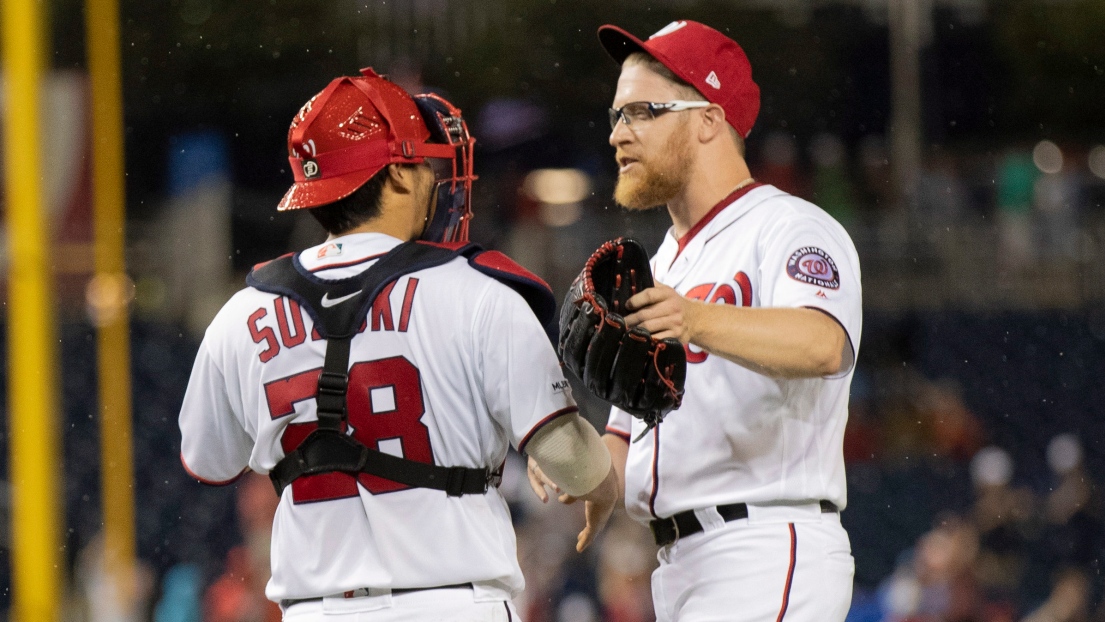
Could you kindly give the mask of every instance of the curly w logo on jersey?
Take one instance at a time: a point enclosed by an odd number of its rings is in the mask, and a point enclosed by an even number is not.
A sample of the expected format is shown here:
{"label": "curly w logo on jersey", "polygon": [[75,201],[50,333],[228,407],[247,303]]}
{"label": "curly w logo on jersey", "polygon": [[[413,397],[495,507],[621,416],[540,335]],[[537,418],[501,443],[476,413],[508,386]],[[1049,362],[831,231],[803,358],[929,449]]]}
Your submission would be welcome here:
{"label": "curly w logo on jersey", "polygon": [[840,285],[839,275],[836,264],[826,252],[817,247],[807,246],[799,249],[792,254],[787,263],[787,274],[792,278],[800,282],[830,289],[838,289]]}

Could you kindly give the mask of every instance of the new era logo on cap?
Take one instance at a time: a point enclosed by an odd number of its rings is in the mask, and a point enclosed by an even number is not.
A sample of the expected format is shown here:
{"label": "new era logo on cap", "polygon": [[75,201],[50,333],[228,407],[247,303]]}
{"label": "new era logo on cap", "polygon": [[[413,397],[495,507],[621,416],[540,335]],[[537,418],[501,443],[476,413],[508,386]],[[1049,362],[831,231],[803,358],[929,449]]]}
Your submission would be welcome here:
{"label": "new era logo on cap", "polygon": [[720,89],[721,85],[720,81],[714,71],[711,71],[707,77],[705,78],[705,82],[711,86],[716,89]]}
{"label": "new era logo on cap", "polygon": [[649,37],[650,40],[672,33],[686,26],[688,22],[684,21],[675,21],[672,22]]}

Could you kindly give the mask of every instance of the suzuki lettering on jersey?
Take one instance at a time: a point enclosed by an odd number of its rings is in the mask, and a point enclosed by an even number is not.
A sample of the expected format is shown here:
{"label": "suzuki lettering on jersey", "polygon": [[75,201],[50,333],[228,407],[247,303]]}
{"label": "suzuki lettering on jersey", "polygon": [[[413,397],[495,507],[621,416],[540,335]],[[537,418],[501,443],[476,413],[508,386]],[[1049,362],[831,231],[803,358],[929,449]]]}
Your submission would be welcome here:
{"label": "suzuki lettering on jersey", "polygon": [[[265,364],[281,352],[281,348],[289,349],[306,342],[306,335],[302,309],[295,301],[284,297],[275,297],[271,307],[259,307],[247,318],[247,328],[254,343],[264,346],[258,355],[260,361]],[[407,332],[419,280],[412,277],[407,282],[397,324],[394,317],[390,296],[396,282],[388,284],[374,302],[368,316],[359,328],[358,333],[362,333],[366,330]],[[354,294],[331,299],[325,295],[322,300],[322,306],[331,307],[358,295]],[[322,339],[317,330],[311,329],[311,341],[318,341]],[[261,321],[274,315],[276,319],[276,329],[268,322]]]}
{"label": "suzuki lettering on jersey", "polygon": [[787,274],[796,281],[828,289],[838,289],[840,285],[839,273],[836,264],[828,254],[820,248],[810,246],[799,249],[792,254],[787,263]]}

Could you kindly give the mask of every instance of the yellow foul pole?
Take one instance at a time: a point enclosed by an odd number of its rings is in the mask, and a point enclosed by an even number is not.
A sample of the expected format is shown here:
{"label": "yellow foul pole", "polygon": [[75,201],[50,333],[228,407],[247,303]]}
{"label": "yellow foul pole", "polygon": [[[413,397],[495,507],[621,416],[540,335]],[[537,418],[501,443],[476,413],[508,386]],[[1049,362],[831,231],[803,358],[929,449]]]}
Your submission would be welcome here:
{"label": "yellow foul pole", "polygon": [[89,292],[98,329],[98,352],[102,487],[106,570],[113,575],[121,612],[127,610],[134,581],[135,545],[129,323],[130,282],[125,271],[125,220],[122,93],[120,64],[119,9],[117,0],[86,0],[87,47],[92,99],[93,175],[95,273]]}
{"label": "yellow foul pole", "polygon": [[4,170],[7,196],[6,213],[9,252],[8,331],[10,466],[12,489],[12,561],[14,601],[13,620],[54,622],[59,619],[62,580],[59,517],[60,472],[57,414],[58,396],[53,298],[48,221],[44,207],[40,144],[40,87],[44,66],[44,32],[40,0],[3,0],[1,17],[3,37],[2,52],[6,91],[4,141]]}

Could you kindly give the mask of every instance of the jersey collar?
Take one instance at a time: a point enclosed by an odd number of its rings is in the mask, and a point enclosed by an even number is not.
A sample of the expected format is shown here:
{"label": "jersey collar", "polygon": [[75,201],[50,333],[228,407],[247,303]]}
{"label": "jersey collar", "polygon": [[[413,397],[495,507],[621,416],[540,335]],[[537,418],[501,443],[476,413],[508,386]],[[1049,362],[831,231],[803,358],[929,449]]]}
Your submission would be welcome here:
{"label": "jersey collar", "polygon": [[671,286],[685,275],[685,270],[678,269],[677,265],[688,266],[694,263],[694,259],[709,240],[722,230],[732,224],[762,201],[785,193],[770,185],[757,182],[733,192],[717,204],[682,237],[677,239],[674,234],[674,227],[670,228],[655,258],[653,267],[656,277]]}
{"label": "jersey collar", "polygon": [[[675,257],[673,260],[679,256],[695,238],[713,222],[728,207],[734,204],[742,197],[757,188],[765,186],[765,183],[755,182],[744,187],[736,189],[710,209],[683,237],[676,240],[677,246]],[[743,213],[746,209],[730,210],[727,218],[719,219],[719,222],[724,222],[723,227]],[[669,235],[674,238],[673,229],[669,230]],[[732,212],[740,212],[735,214]]]}
{"label": "jersey collar", "polygon": [[403,241],[383,233],[357,233],[338,237],[302,251],[299,256],[300,262],[310,273],[355,265],[383,255]]}

